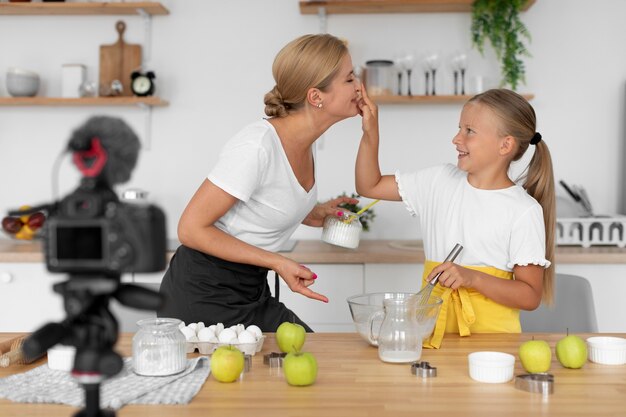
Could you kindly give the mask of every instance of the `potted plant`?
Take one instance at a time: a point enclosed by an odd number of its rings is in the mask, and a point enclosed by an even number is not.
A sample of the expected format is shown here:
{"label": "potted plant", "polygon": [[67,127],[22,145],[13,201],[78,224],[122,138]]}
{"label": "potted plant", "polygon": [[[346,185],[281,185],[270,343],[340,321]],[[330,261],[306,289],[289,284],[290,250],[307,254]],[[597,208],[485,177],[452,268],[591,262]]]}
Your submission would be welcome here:
{"label": "potted plant", "polygon": [[472,37],[474,46],[483,54],[485,41],[489,40],[501,64],[502,80],[502,85],[509,85],[515,91],[520,82],[525,83],[525,68],[521,56],[531,56],[525,47],[524,40],[530,41],[530,35],[527,28],[520,19],[520,13],[527,0],[475,0],[472,9]]}
{"label": "potted plant", "polygon": [[[362,214],[359,218],[363,228],[363,231],[369,231],[370,224],[372,223],[375,217],[375,214],[372,208],[370,208]],[[353,204],[343,203],[338,206],[348,210],[353,213],[358,212],[362,207],[357,204]],[[353,193],[348,197],[353,198],[360,198],[360,196]],[[339,197],[347,197],[347,195],[344,191]]]}

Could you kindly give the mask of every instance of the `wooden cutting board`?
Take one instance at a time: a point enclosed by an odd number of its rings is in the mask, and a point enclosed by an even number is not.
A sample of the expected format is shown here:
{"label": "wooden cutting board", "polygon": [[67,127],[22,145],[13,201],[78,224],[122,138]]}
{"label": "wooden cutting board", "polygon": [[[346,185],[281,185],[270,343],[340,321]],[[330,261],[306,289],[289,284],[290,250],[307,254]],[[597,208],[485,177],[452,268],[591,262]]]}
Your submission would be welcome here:
{"label": "wooden cutting board", "polygon": [[133,96],[130,86],[130,77],[132,72],[141,68],[142,50],[140,45],[128,44],[124,42],[123,35],[127,25],[122,21],[116,22],[116,29],[118,33],[118,38],[117,42],[111,45],[100,45],[100,68],[99,77],[100,85],[110,87],[112,81],[117,80],[121,81],[123,85],[123,91],[120,96]]}

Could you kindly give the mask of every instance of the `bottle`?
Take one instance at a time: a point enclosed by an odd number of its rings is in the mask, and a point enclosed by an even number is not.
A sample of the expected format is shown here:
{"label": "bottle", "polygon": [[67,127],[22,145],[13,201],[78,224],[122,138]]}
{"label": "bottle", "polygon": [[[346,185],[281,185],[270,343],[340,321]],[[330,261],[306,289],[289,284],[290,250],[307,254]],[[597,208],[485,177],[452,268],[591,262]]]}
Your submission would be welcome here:
{"label": "bottle", "polygon": [[148,318],[137,322],[139,329],[133,337],[132,343],[133,359],[133,369],[136,374],[147,376],[160,376],[171,375],[184,371],[187,365],[186,350],[186,340],[179,328],[180,320],[172,318]]}

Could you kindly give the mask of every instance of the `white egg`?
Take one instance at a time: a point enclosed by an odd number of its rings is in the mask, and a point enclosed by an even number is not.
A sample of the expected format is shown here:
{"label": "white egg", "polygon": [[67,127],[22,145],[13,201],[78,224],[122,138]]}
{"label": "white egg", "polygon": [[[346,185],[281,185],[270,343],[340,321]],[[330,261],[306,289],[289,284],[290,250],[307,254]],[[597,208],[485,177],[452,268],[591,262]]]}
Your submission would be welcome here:
{"label": "white egg", "polygon": [[215,335],[213,331],[208,328],[203,328],[198,331],[197,336],[200,341],[209,341],[210,338],[213,337],[215,338]]}
{"label": "white egg", "polygon": [[220,343],[229,343],[233,340],[231,339],[236,339],[237,337],[236,333],[233,330],[229,329],[225,329],[220,332],[221,333],[217,336],[218,338]]}
{"label": "white egg", "polygon": [[224,324],[222,323],[217,323],[215,332],[216,336],[220,336],[219,335],[224,329]]}
{"label": "white egg", "polygon": [[206,327],[204,323],[205,322],[198,322],[197,324],[196,331],[197,333],[202,329]]}
{"label": "white egg", "polygon": [[228,328],[234,332],[236,333],[234,334],[238,334],[237,327],[237,325],[232,325],[234,326],[231,326]]}
{"label": "white egg", "polygon": [[207,327],[207,328],[211,330],[216,334],[217,334],[217,326],[215,325],[211,325]]}
{"label": "white egg", "polygon": [[181,321],[181,322],[178,327],[180,328],[178,329],[182,329],[182,328],[186,327],[186,325],[184,321]]}
{"label": "white egg", "polygon": [[194,330],[188,327],[185,327],[179,330],[184,334],[187,341],[192,337],[195,337],[196,335]]}
{"label": "white egg", "polygon": [[187,327],[191,329],[195,332],[197,331],[197,323],[190,323]]}
{"label": "white egg", "polygon": [[187,338],[187,342],[192,343],[200,342],[199,341],[198,337],[194,335],[195,336],[191,336],[188,340]]}
{"label": "white egg", "polygon": [[218,338],[214,335],[212,336],[210,336],[208,340],[207,341],[207,342],[214,343],[219,343],[219,342]]}
{"label": "white egg", "polygon": [[251,325],[247,327],[246,330],[247,331],[251,333],[255,336],[257,340],[262,336],[262,332],[260,328],[257,326],[255,325]]}
{"label": "white egg", "polygon": [[239,332],[238,339],[239,343],[255,343],[256,339],[255,335],[250,332],[246,330],[245,330],[240,333]]}
{"label": "white egg", "polygon": [[236,331],[238,335],[243,331],[245,330],[245,326],[242,324],[237,324],[236,327]]}

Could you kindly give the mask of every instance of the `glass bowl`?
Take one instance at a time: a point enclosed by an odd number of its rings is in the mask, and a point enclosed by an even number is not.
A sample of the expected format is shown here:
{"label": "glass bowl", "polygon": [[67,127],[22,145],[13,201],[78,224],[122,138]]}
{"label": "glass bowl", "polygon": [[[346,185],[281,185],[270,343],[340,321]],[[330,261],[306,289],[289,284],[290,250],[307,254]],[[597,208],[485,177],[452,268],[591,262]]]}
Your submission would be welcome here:
{"label": "glass bowl", "polygon": [[[347,300],[353,321],[357,331],[363,339],[372,345],[377,347],[377,342],[369,340],[370,324],[370,317],[379,312],[383,312],[383,301],[390,298],[399,299],[407,299],[415,293],[389,292],[379,292],[377,293],[368,293],[351,296]],[[435,296],[431,296],[428,303],[422,306],[415,306],[415,311],[420,327],[422,340],[426,339],[432,334],[442,303],[442,299]],[[379,318],[372,322],[372,331],[375,337],[377,337],[384,316],[382,313]]]}

